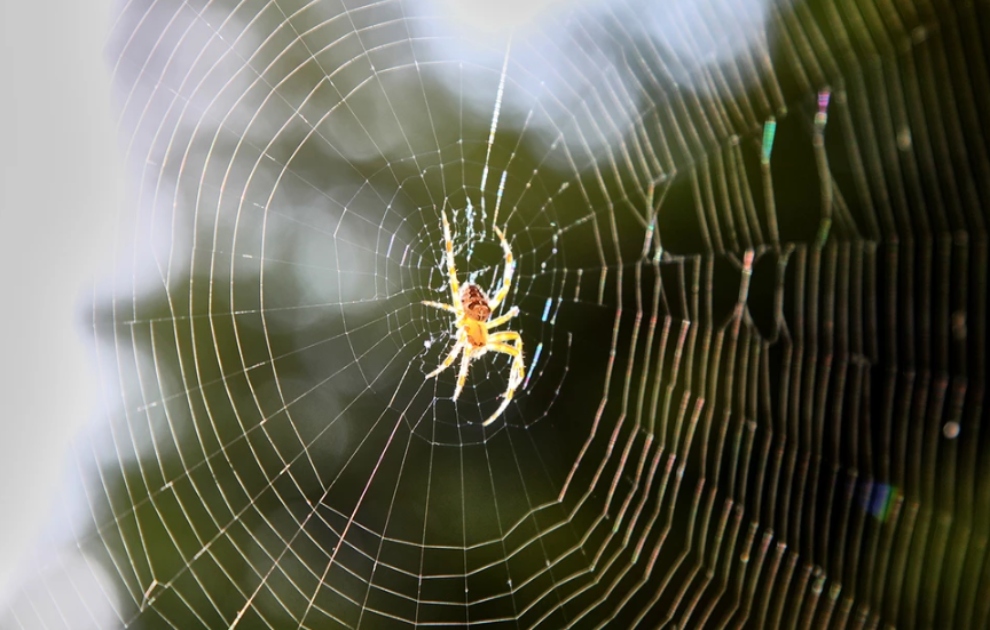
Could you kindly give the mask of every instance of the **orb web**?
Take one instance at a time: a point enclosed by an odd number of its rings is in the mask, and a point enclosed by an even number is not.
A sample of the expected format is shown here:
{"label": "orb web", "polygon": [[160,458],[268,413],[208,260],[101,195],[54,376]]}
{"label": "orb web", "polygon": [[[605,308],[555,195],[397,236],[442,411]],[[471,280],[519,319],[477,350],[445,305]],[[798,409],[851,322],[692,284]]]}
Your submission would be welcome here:
{"label": "orb web", "polygon": [[[105,411],[73,452],[74,479],[34,574],[26,576],[3,618],[13,627],[303,628],[493,625],[511,627],[983,627],[988,621],[990,486],[981,425],[985,384],[988,172],[984,118],[990,102],[982,32],[986,6],[873,1],[809,3],[591,3],[538,6],[527,22],[502,31],[463,23],[440,2],[176,2],[122,2],[108,40],[119,111],[119,132],[133,178],[132,206],[122,218],[114,274],[94,290],[92,321]],[[421,302],[451,300],[440,215],[449,215],[459,280],[496,292],[506,263],[494,227],[503,229],[515,257],[515,277],[502,309],[521,309],[505,329],[520,331],[525,348],[526,378],[502,416],[483,427],[508,384],[510,357],[491,353],[472,362],[465,390],[453,401],[457,367],[427,379],[455,342],[454,318]]]}

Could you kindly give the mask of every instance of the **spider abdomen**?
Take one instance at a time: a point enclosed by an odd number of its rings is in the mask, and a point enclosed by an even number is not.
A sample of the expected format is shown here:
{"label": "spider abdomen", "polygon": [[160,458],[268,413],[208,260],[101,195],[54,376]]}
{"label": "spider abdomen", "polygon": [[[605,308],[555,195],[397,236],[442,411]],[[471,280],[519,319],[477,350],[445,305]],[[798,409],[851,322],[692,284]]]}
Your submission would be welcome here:
{"label": "spider abdomen", "polygon": [[480,322],[486,322],[490,318],[491,312],[488,297],[481,288],[472,283],[466,283],[461,290],[460,301],[466,318]]}

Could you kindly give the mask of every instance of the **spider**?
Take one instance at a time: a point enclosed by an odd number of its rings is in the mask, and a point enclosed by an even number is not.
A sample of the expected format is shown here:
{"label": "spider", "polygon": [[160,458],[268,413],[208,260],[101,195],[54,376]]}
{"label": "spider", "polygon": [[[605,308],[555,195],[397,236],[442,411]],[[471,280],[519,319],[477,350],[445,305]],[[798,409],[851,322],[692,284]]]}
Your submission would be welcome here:
{"label": "spider", "polygon": [[491,329],[505,324],[519,313],[518,307],[513,307],[503,314],[490,320],[491,314],[504,300],[510,289],[514,268],[513,255],[502,231],[496,226],[494,230],[499,238],[504,252],[505,264],[502,285],[491,300],[478,285],[468,282],[461,286],[458,280],[454,262],[453,245],[450,227],[445,211],[441,210],[445,245],[445,255],[452,299],[452,304],[429,301],[422,301],[426,305],[452,313],[456,318],[457,335],[455,344],[443,362],[425,378],[435,377],[453,364],[458,355],[462,353],[460,370],[452,400],[457,400],[467,379],[470,363],[490,351],[498,352],[510,355],[513,359],[507,388],[503,395],[503,401],[493,415],[481,424],[487,427],[498,418],[507,407],[525,376],[522,338],[518,332],[509,330],[491,333]]}

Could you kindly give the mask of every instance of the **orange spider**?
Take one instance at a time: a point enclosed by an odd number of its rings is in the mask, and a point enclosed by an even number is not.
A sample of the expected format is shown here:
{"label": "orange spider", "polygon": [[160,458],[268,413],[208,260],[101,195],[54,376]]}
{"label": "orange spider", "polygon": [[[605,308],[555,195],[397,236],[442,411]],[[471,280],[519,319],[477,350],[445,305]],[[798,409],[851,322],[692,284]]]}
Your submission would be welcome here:
{"label": "orange spider", "polygon": [[513,357],[508,386],[503,395],[503,401],[493,415],[481,424],[487,426],[496,420],[507,407],[525,376],[525,368],[522,339],[519,333],[511,330],[491,333],[491,329],[506,323],[519,313],[519,308],[513,307],[507,312],[489,321],[492,313],[504,300],[510,289],[514,268],[513,255],[503,233],[498,227],[493,227],[500,240],[505,256],[505,265],[502,285],[491,300],[477,284],[467,282],[462,288],[457,278],[450,227],[445,211],[441,210],[445,244],[445,254],[453,305],[428,300],[421,303],[455,314],[457,333],[455,344],[440,366],[425,378],[433,378],[450,366],[462,352],[461,366],[452,400],[457,400],[465,384],[471,361],[491,351],[504,353]]}

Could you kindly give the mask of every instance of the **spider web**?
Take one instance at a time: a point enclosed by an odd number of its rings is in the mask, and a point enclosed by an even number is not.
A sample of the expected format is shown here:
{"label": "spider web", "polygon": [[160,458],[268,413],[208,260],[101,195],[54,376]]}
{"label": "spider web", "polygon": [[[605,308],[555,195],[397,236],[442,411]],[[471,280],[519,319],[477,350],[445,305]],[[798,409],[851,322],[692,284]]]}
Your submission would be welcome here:
{"label": "spider web", "polygon": [[[528,6],[528,20],[500,28],[509,8],[466,23],[458,5],[426,2],[157,1],[122,2],[109,39],[122,142],[133,176],[136,212],[122,218],[115,275],[95,292],[92,317],[106,413],[77,446],[62,513],[2,619],[10,627],[255,628],[486,625],[526,627],[985,627],[990,621],[990,460],[981,427],[985,381],[987,254],[985,223],[990,191],[984,111],[990,111],[984,35],[987,5],[869,0],[804,3],[624,2]],[[495,292],[504,264],[493,226],[502,227],[516,257],[515,280],[501,311],[517,305],[528,375],[503,416],[484,428],[508,383],[510,358],[492,353],[473,362],[463,395],[452,401],[456,367],[427,380],[454,342],[452,316],[420,302],[449,300],[440,211],[450,216],[459,278]]]}

